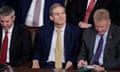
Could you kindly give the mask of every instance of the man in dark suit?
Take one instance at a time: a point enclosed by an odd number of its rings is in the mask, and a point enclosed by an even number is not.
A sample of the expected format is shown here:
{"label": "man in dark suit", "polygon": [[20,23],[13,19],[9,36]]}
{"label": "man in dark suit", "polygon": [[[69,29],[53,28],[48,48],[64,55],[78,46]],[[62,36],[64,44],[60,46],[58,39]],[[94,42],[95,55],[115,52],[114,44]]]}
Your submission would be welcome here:
{"label": "man in dark suit", "polygon": [[[104,70],[102,71],[107,70],[116,69],[120,69],[120,28],[117,26],[113,24],[111,24],[110,15],[109,17],[109,12],[107,10],[103,9],[100,9],[96,10],[96,11],[94,15],[95,28],[92,28],[84,31],[82,40],[82,44],[80,52],[78,59],[78,68],[85,67],[88,65],[92,65],[93,66],[95,70]],[[100,50],[97,49],[102,49]]]}
{"label": "man in dark suit", "polygon": [[[25,25],[26,19],[31,7],[31,4],[35,1],[37,0],[32,1],[34,0],[11,0],[13,1],[9,0],[7,2],[7,5],[9,5],[13,7],[15,9],[16,13],[16,18],[15,22],[20,24]],[[44,1],[42,3],[43,9],[42,7],[43,11],[43,18],[41,18],[45,21],[43,21],[43,25],[49,24],[51,22],[49,18],[49,9],[51,5],[55,3],[59,3],[64,4],[64,0],[41,0]]]}
{"label": "man in dark suit", "polygon": [[[0,64],[6,64],[6,63],[14,67],[16,67],[22,65],[28,61],[29,59],[30,61],[31,53],[31,48],[32,50],[31,46],[32,48],[31,36],[30,32],[23,27],[19,25],[17,25],[14,23],[15,17],[15,10],[12,8],[8,6],[3,6],[0,10],[0,22],[1,26],[0,27]],[[7,47],[3,47],[3,45],[5,42],[5,46],[7,46]],[[8,40],[4,41],[6,37],[6,39]],[[6,48],[6,50],[4,49]]]}
{"label": "man in dark suit", "polygon": [[56,68],[55,65],[55,61],[56,63],[55,59],[56,51],[54,51],[58,48],[55,47],[56,41],[57,40],[56,37],[57,35],[56,30],[62,30],[61,34],[62,46],[62,50],[63,50],[61,54],[63,59],[62,60],[62,68],[68,69],[72,67],[75,63],[76,61],[76,57],[77,57],[80,45],[80,32],[79,27],[76,27],[72,25],[66,23],[66,19],[65,8],[61,5],[57,3],[56,3],[52,5],[50,9],[50,18],[54,23],[55,24],[51,24],[41,27],[38,31],[36,35],[35,48],[36,48],[35,53],[33,59],[33,68]]}
{"label": "man in dark suit", "polygon": [[93,20],[93,15],[95,11],[96,10],[102,8],[104,8],[110,11],[111,11],[112,7],[114,3],[114,0],[95,0],[95,4],[91,12],[87,22],[84,22],[85,15],[91,0],[69,0],[67,1],[72,1],[68,3],[66,7],[66,10],[68,22],[69,22],[78,26],[80,26],[80,28],[88,28],[92,27],[94,23]]}

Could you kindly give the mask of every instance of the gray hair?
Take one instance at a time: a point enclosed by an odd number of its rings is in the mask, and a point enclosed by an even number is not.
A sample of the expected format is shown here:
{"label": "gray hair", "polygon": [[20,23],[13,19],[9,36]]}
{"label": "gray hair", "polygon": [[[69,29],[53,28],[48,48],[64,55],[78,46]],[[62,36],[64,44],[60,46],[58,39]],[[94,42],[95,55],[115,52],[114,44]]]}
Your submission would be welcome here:
{"label": "gray hair", "polygon": [[65,7],[59,3],[55,3],[50,7],[49,11],[50,9],[49,14],[52,15],[53,14],[53,10],[58,7],[61,7],[65,9]]}
{"label": "gray hair", "polygon": [[8,6],[4,6],[0,8],[0,15],[5,16],[11,15],[14,16],[15,15],[15,11],[12,7]]}
{"label": "gray hair", "polygon": [[103,20],[105,20],[110,19],[110,15],[108,10],[104,9],[99,9],[95,11],[94,15],[94,19],[98,21]]}

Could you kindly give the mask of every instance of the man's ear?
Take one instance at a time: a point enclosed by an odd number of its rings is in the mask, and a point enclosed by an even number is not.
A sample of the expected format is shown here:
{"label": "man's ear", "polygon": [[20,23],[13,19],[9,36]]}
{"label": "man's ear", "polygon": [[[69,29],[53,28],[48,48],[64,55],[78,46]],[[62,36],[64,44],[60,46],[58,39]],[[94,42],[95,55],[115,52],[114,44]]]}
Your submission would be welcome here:
{"label": "man's ear", "polygon": [[15,20],[16,16],[13,16],[13,22]]}
{"label": "man's ear", "polygon": [[50,15],[50,20],[54,21],[53,20],[53,17],[51,16]]}

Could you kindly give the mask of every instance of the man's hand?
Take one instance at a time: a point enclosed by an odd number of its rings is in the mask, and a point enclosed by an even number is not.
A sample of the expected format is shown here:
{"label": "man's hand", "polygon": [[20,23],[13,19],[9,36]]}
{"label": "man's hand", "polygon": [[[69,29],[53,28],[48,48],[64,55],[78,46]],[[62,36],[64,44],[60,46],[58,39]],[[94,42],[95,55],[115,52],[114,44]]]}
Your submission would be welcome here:
{"label": "man's hand", "polygon": [[77,65],[78,68],[85,67],[88,65],[87,61],[83,60],[80,60]]}
{"label": "man's hand", "polygon": [[93,65],[95,70],[100,71],[105,71],[104,67],[102,67],[98,65]]}
{"label": "man's hand", "polygon": [[39,61],[37,60],[33,60],[33,63],[32,68],[36,68],[34,69],[40,68],[39,63]]}
{"label": "man's hand", "polygon": [[79,22],[78,26],[81,28],[86,29],[92,27],[92,24],[89,24],[85,22]]}
{"label": "man's hand", "polygon": [[66,64],[65,69],[70,69],[72,66],[73,65],[71,61],[68,61]]}

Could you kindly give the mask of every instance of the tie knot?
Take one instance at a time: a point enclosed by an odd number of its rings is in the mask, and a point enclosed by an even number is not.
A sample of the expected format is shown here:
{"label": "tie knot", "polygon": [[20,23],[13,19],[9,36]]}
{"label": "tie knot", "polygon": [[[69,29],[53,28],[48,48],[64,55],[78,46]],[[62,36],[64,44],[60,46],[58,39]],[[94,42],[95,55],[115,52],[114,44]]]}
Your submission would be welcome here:
{"label": "tie knot", "polygon": [[58,33],[62,32],[62,30],[59,30],[59,29],[55,31]]}
{"label": "tie knot", "polygon": [[8,33],[8,31],[4,32],[7,33]]}
{"label": "tie knot", "polygon": [[104,35],[100,35],[100,36],[102,39]]}
{"label": "tie knot", "polygon": [[95,0],[90,0],[93,2],[95,2]]}
{"label": "tie knot", "polygon": [[8,31],[5,31],[5,34],[8,34]]}

